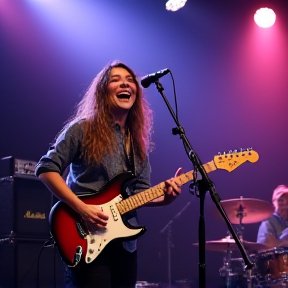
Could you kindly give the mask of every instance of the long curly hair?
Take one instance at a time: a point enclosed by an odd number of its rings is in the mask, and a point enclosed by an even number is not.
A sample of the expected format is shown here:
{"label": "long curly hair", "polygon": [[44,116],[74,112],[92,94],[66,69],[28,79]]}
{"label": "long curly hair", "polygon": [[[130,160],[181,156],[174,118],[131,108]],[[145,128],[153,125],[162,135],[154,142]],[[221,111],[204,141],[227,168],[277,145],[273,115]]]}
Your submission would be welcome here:
{"label": "long curly hair", "polygon": [[77,105],[75,113],[66,123],[62,131],[65,131],[70,125],[83,119],[84,133],[82,145],[82,156],[85,156],[88,163],[101,162],[104,156],[115,152],[117,148],[115,129],[113,125],[113,117],[111,113],[111,103],[108,96],[108,84],[111,70],[115,67],[120,67],[125,69],[132,75],[137,87],[136,99],[128,114],[126,121],[126,126],[129,130],[132,136],[134,149],[140,159],[143,161],[152,147],[151,137],[153,121],[153,114],[146,99],[143,96],[143,91],[139,84],[139,80],[133,70],[122,62],[115,60],[104,67],[95,77],[88,88],[82,99]]}

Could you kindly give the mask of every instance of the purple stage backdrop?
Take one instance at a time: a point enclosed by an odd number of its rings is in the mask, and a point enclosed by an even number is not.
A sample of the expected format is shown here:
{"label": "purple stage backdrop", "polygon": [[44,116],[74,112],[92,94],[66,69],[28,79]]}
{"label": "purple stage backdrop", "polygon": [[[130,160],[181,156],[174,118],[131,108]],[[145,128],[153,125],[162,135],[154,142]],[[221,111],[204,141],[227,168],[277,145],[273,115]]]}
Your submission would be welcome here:
{"label": "purple stage backdrop", "polygon": [[[235,199],[241,197],[258,199],[270,202],[273,189],[280,184],[288,184],[288,112],[288,33],[288,1],[282,0],[265,1],[255,0],[188,0],[185,6],[177,12],[166,11],[164,0],[107,0],[103,1],[85,0],[0,0],[0,157],[10,156],[37,161],[45,152],[64,122],[70,115],[96,73],[109,61],[119,59],[132,66],[140,77],[168,67],[172,71],[176,86],[179,119],[193,148],[203,163],[211,161],[217,153],[237,149],[251,147],[259,154],[259,160],[255,163],[246,162],[230,173],[224,170],[218,170],[209,174],[222,200]],[[190,286],[198,287],[198,248],[191,243],[198,242],[199,198],[189,192],[189,183],[182,187],[182,195],[168,207],[139,209],[140,221],[149,229],[139,240],[139,280],[154,283],[168,283],[169,279],[179,286],[186,279]],[[186,172],[194,169],[178,136],[171,134],[175,124],[161,96],[154,84],[144,91],[155,115],[153,139],[156,147],[150,156],[152,171],[152,183],[155,185],[173,176],[179,166]],[[219,214],[208,192],[205,203],[206,240],[219,240],[227,235],[227,226]],[[218,271],[223,265],[224,253],[206,250],[206,279],[208,288],[219,288],[223,282]],[[268,29],[259,28],[254,22],[253,15],[262,5],[273,8],[277,16],[275,25]],[[175,110],[172,80],[169,74],[159,80],[165,88],[164,92],[171,105]],[[255,242],[260,222],[244,225],[244,240]],[[170,231],[164,228],[173,219]],[[236,250],[234,257],[242,257]]]}

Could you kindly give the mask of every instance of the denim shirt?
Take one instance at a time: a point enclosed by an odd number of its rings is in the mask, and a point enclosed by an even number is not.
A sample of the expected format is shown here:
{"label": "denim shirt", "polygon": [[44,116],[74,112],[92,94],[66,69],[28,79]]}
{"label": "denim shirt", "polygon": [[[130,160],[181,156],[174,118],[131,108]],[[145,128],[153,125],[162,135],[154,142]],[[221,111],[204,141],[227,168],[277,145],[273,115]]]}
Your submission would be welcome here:
{"label": "denim shirt", "polygon": [[[83,137],[83,126],[80,121],[72,125],[63,133],[59,136],[55,144],[49,148],[48,152],[41,158],[36,166],[35,173],[38,177],[41,173],[48,172],[58,172],[61,176],[69,165],[69,172],[66,181],[67,184],[74,193],[78,195],[90,193],[96,193],[108,182],[114,177],[120,173],[129,171],[133,173],[136,178],[134,182],[129,184],[126,190],[127,196],[132,195],[149,188],[151,186],[150,177],[150,164],[147,156],[145,161],[141,161],[133,149],[132,154],[133,163],[130,163],[125,147],[124,138],[119,125],[115,123],[115,132],[118,142],[116,152],[112,155],[106,155],[101,163],[97,163],[93,165],[87,165],[86,161],[79,155]],[[123,215],[123,220],[129,222],[132,226],[138,225],[136,210]],[[123,242],[125,250],[132,252],[136,250],[136,240]]]}
{"label": "denim shirt", "polygon": [[273,235],[278,239],[279,239],[282,233],[282,231],[288,227],[287,222],[282,219],[277,213],[273,213],[267,220],[261,222],[260,226],[259,226],[257,238],[257,243],[266,244],[265,242],[268,235]]}

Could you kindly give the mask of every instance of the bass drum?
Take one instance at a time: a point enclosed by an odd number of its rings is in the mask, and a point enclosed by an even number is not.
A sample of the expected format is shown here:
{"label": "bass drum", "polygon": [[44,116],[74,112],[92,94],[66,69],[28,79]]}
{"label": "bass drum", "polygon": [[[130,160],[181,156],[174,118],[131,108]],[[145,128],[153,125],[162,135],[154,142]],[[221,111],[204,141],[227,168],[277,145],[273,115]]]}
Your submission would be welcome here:
{"label": "bass drum", "polygon": [[280,288],[288,287],[288,247],[279,247],[259,253],[256,257],[256,262],[255,260],[256,268],[256,276],[258,287],[265,287],[263,288],[270,287],[275,288],[282,287]]}

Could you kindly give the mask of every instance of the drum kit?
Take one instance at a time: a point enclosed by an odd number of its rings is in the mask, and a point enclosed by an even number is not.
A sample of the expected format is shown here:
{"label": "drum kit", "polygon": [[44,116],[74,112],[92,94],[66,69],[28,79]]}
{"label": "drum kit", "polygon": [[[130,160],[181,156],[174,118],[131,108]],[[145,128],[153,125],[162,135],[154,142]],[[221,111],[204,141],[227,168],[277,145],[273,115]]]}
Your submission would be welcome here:
{"label": "drum kit", "polygon": [[[226,288],[280,288],[288,287],[288,247],[276,247],[269,250],[267,246],[259,243],[244,241],[243,234],[244,229],[243,224],[256,223],[267,219],[273,214],[274,208],[271,204],[265,201],[257,199],[240,197],[240,198],[221,201],[221,204],[232,224],[238,224],[240,228],[237,233],[242,244],[246,250],[251,260],[254,264],[252,270],[245,270],[245,264],[243,258],[233,258],[232,253],[239,249],[234,239],[230,236],[218,240],[206,241],[206,250],[222,252],[225,253],[223,261],[223,265],[219,270],[220,276],[224,279]],[[198,243],[193,243],[193,245],[198,245]]]}

